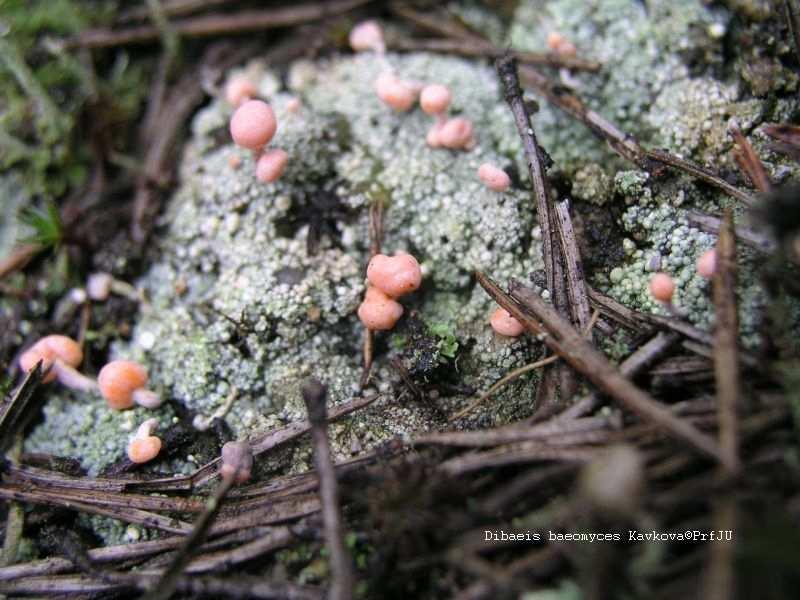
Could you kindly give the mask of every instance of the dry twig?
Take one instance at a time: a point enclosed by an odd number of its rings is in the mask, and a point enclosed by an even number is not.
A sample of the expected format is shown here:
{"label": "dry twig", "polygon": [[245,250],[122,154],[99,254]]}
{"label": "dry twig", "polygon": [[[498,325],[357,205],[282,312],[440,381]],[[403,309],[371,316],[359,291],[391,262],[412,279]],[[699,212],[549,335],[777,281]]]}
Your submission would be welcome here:
{"label": "dry twig", "polygon": [[322,501],[323,519],[326,542],[329,549],[332,575],[329,596],[330,600],[349,600],[352,596],[354,578],[351,557],[345,545],[336,478],[330,451],[327,428],[326,388],[316,380],[312,380],[303,387],[302,393],[308,414],[314,448],[314,457],[319,483],[319,494]]}

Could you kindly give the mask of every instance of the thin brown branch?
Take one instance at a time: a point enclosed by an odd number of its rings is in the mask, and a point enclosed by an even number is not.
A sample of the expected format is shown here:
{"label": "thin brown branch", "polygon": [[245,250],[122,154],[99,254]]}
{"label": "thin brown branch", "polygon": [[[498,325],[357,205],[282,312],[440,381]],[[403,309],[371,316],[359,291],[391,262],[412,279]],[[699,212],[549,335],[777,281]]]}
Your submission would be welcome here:
{"label": "thin brown branch", "polygon": [[2,408],[2,413],[0,417],[0,452],[4,452],[14,441],[18,433],[22,432],[30,419],[35,415],[38,402],[34,402],[34,395],[41,383],[43,375],[42,368],[43,363],[41,359],[26,376],[13,394],[11,398]]}
{"label": "thin brown branch", "polygon": [[572,317],[572,322],[581,330],[587,332],[588,340],[592,341],[592,334],[588,327],[592,316],[586,291],[586,285],[582,263],[569,211],[569,202],[565,200],[555,204],[555,213],[554,217],[557,225],[562,255],[566,273],[567,289],[570,301],[569,305]]}
{"label": "thin brown branch", "polygon": [[314,458],[319,484],[319,493],[321,497],[326,544],[330,552],[331,582],[328,597],[332,600],[348,600],[352,597],[354,578],[351,558],[344,541],[344,531],[341,515],[337,484],[328,437],[327,423],[326,388],[316,380],[311,380],[303,388],[302,393],[308,414],[314,448]]}
{"label": "thin brown branch", "polygon": [[[620,363],[619,368],[621,374],[626,377],[633,378],[656,360],[680,339],[677,334],[659,332]],[[599,394],[591,393],[581,399],[565,411],[558,415],[558,419],[575,419],[591,412],[600,402]]]}
{"label": "thin brown branch", "polygon": [[[777,248],[775,242],[769,237],[765,235],[748,228],[738,225],[736,229],[736,239],[754,249],[767,253],[773,253]],[[690,224],[705,232],[713,234],[718,234],[721,224],[721,218],[696,211],[688,211],[687,218]]]}
{"label": "thin brown branch", "polygon": [[[498,58],[504,55],[506,51],[495,47],[488,43],[477,43],[472,40],[465,40],[449,38],[433,38],[429,39],[409,38],[389,39],[389,47],[395,50],[419,52],[417,51],[452,54],[469,57],[477,57]],[[596,72],[600,70],[602,65],[596,61],[552,53],[519,51],[509,50],[520,63],[583,71]]]}
{"label": "thin brown branch", "polygon": [[740,168],[758,191],[763,192],[769,192],[772,187],[769,177],[763,164],[750,143],[735,123],[730,125],[730,131],[734,139],[735,145],[733,152],[734,158]]}
{"label": "thin brown branch", "polygon": [[167,600],[174,592],[183,571],[194,553],[203,542],[221,507],[223,501],[227,493],[234,484],[238,469],[231,475],[223,478],[212,497],[208,501],[205,509],[195,523],[190,533],[178,549],[174,558],[164,571],[157,583],[145,597],[145,600]]}
{"label": "thin brown branch", "polygon": [[[316,2],[284,7],[200,16],[172,21],[172,27],[177,34],[185,38],[216,36],[259,31],[267,29],[293,26],[348,12],[372,0],[330,0],[325,2]],[[73,39],[66,42],[66,47],[81,46],[91,48],[101,48],[132,44],[148,43],[158,39],[160,33],[157,27],[150,25],[143,25],[134,27],[110,29],[103,28],[85,31]]]}
{"label": "thin brown branch", "polygon": [[37,254],[43,250],[43,246],[39,244],[24,244],[13,249],[9,255],[4,258],[0,259],[0,280],[17,271],[25,267]]}
{"label": "thin brown branch", "polygon": [[728,209],[722,222],[716,250],[716,265],[713,281],[713,296],[715,309],[714,356],[714,369],[716,377],[720,439],[720,448],[725,458],[724,463],[729,469],[728,475],[735,475],[739,469],[738,444],[738,413],[740,402],[740,375],[737,343],[738,327],[738,318],[736,296],[736,247],[732,211]]}
{"label": "thin brown branch", "polygon": [[[588,379],[626,408],[657,427],[674,438],[685,442],[698,451],[719,461],[724,460],[715,441],[681,419],[676,417],[648,394],[637,387],[626,378],[599,352],[589,343],[567,322],[532,291],[516,285],[511,296],[502,291],[491,279],[479,271],[476,275],[479,282],[489,295],[516,318],[533,334],[543,336],[545,344]],[[536,317],[529,317],[527,310]]]}
{"label": "thin brown branch", "polygon": [[645,151],[648,158],[650,159],[683,171],[709,184],[718,188],[732,197],[740,200],[748,206],[755,206],[755,201],[751,195],[744,191],[730,184],[712,171],[663,150],[650,149]]}
{"label": "thin brown branch", "polygon": [[56,492],[45,492],[41,490],[30,490],[2,484],[0,488],[0,498],[14,500],[26,503],[41,504],[49,506],[59,506],[75,511],[109,517],[126,522],[133,523],[172,533],[188,533],[192,527],[188,524],[177,519],[166,517],[146,511],[131,508],[105,507],[72,500]]}
{"label": "thin brown branch", "polygon": [[[569,305],[563,276],[562,255],[557,240],[557,220],[551,206],[551,196],[550,183],[546,175],[546,161],[544,153],[538,143],[522,93],[519,83],[516,60],[510,54],[496,60],[495,66],[504,90],[504,96],[512,112],[527,160],[536,204],[536,214],[542,237],[542,253],[545,270],[546,284],[556,310],[563,314],[567,313]],[[556,401],[553,376],[550,371],[546,372],[537,394],[539,400],[537,410],[547,412],[553,410]],[[556,369],[563,399],[570,398],[576,385],[565,368]]]}
{"label": "thin brown branch", "polygon": [[[381,249],[383,237],[383,203],[379,200],[375,200],[370,204],[369,211],[369,222],[368,226],[370,243],[369,250],[369,256],[370,260],[376,255],[381,253]],[[363,349],[363,357],[364,363],[360,383],[360,389],[364,389],[369,381],[373,361],[374,343],[374,332],[365,326],[364,332]]]}

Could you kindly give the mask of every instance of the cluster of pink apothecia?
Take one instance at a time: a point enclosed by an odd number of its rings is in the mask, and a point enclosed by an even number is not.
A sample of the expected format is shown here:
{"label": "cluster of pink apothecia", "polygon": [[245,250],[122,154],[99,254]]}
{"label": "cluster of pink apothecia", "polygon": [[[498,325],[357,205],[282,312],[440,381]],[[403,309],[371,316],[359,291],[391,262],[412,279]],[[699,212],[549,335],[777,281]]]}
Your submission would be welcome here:
{"label": "cluster of pink apothecia", "polygon": [[[349,43],[355,52],[376,52],[387,66],[375,81],[375,91],[378,98],[386,105],[396,111],[406,112],[412,109],[418,101],[423,111],[435,119],[426,137],[427,144],[433,148],[444,148],[454,150],[471,150],[476,144],[473,124],[469,119],[460,116],[448,118],[448,109],[452,100],[452,93],[447,86],[437,83],[425,84],[398,76],[385,59],[386,51],[382,29],[376,21],[366,21],[355,26],[350,32]],[[239,146],[253,151],[256,162],[255,176],[258,180],[265,183],[277,181],[286,169],[289,158],[284,150],[268,147],[277,130],[277,121],[274,112],[268,103],[256,98],[257,92],[256,86],[243,74],[231,78],[225,89],[225,98],[235,109],[230,121],[230,132],[234,142]],[[503,170],[489,163],[485,163],[478,169],[478,176],[490,189],[501,192],[507,190],[511,183],[510,178]],[[300,109],[299,99],[291,99],[286,108],[292,113]],[[238,167],[239,161],[234,159],[231,166]]]}
{"label": "cluster of pink apothecia", "polygon": [[[49,335],[40,339],[20,355],[19,364],[22,371],[29,373],[40,363],[44,374],[43,383],[58,381],[61,385],[83,392],[99,392],[111,409],[120,411],[130,409],[137,405],[150,409],[160,407],[164,400],[152,390],[147,389],[148,375],[146,368],[137,362],[129,360],[114,360],[103,366],[95,379],[81,373],[77,369],[83,361],[83,349],[77,341],[67,336],[59,335]],[[158,419],[151,418],[144,421],[137,429],[127,446],[126,453],[131,462],[139,464],[151,461],[162,451],[163,441],[154,433],[158,425]],[[230,442],[222,447],[220,474],[224,477],[232,477],[236,483],[242,483],[249,479],[252,466],[252,453],[249,446],[242,442]]]}

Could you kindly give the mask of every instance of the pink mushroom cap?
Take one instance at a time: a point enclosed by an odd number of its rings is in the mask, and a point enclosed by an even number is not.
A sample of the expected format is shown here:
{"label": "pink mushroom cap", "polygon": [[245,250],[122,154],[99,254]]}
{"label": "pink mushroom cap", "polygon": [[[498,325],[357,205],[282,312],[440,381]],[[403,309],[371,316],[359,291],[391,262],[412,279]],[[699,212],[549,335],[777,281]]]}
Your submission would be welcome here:
{"label": "pink mushroom cap", "polygon": [[450,90],[446,86],[439,84],[431,84],[426,86],[421,90],[420,97],[420,106],[425,113],[432,115],[436,115],[444,113],[449,106],[452,98]]}
{"label": "pink mushroom cap", "polygon": [[496,333],[508,337],[519,337],[525,330],[524,326],[506,310],[500,307],[494,311],[490,318],[490,322],[491,326]]}
{"label": "pink mushroom cap", "polygon": [[360,23],[353,27],[349,34],[348,40],[351,47],[355,52],[368,51],[375,51],[380,52],[384,50],[384,46],[383,29],[375,20],[368,20]]}
{"label": "pink mushroom cap", "polygon": [[238,107],[246,100],[255,97],[257,93],[257,89],[250,79],[243,75],[237,75],[230,78],[225,87],[225,97],[228,103],[234,107]]}
{"label": "pink mushroom cap", "polygon": [[370,261],[367,268],[367,278],[371,284],[391,298],[396,298],[415,291],[420,287],[422,277],[420,265],[416,259],[410,254],[400,254],[393,256],[388,256],[381,254],[376,254]]}
{"label": "pink mushroom cap", "polygon": [[703,253],[697,260],[696,265],[697,273],[702,277],[708,279],[712,278],[716,269],[716,250],[712,248]]}
{"label": "pink mushroom cap", "polygon": [[407,82],[400,79],[392,73],[385,72],[378,77],[375,83],[375,90],[377,95],[382,102],[394,110],[401,112],[405,112],[411,109],[416,101],[417,97],[417,93],[413,86]]}
{"label": "pink mushroom cap", "polygon": [[242,147],[254,150],[258,150],[267,144],[273,137],[277,129],[277,122],[272,108],[266,103],[260,100],[248,100],[239,106],[232,116],[230,123],[230,130],[234,143]]}
{"label": "pink mushroom cap", "polygon": [[461,117],[456,117],[447,121],[441,128],[438,134],[438,140],[442,146],[452,149],[463,149],[467,148],[474,142],[473,131],[473,125],[468,119]]}
{"label": "pink mushroom cap", "polygon": [[269,183],[276,181],[283,174],[288,162],[288,155],[285,151],[278,149],[272,149],[263,153],[259,158],[256,164],[256,177],[260,182]]}
{"label": "pink mushroom cap", "polygon": [[[83,354],[80,345],[74,340],[66,336],[58,335],[49,335],[38,341],[21,355],[19,360],[20,368],[27,373],[31,371],[39,360],[42,360],[42,368],[46,369],[52,366],[55,361],[59,360],[72,367],[76,367],[82,362]],[[44,384],[54,380],[57,375],[57,369],[52,369],[43,379]]]}
{"label": "pink mushroom cap", "polygon": [[509,187],[511,183],[510,177],[505,171],[489,163],[483,163],[478,170],[478,175],[480,179],[486,186],[495,191],[500,192],[506,191]]}
{"label": "pink mushroom cap", "polygon": [[359,307],[357,313],[359,318],[366,327],[371,330],[388,330],[392,329],[403,314],[403,309],[402,305],[379,289],[373,286],[367,288],[364,300]]}
{"label": "pink mushroom cap", "polygon": [[665,273],[656,273],[651,279],[649,285],[650,291],[653,297],[658,301],[666,303],[671,302],[671,300],[675,290],[675,284],[672,277]]}

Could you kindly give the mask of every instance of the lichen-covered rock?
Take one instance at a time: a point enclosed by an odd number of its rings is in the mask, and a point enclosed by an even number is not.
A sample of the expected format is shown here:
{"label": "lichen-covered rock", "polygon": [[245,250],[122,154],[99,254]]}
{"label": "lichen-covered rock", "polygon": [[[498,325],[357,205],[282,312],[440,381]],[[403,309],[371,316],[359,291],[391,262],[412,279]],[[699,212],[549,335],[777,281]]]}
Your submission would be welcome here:
{"label": "lichen-covered rock", "polygon": [[[285,174],[273,185],[256,181],[252,156],[230,144],[226,128],[231,109],[220,99],[196,115],[181,168],[182,184],[165,210],[151,269],[140,283],[149,295],[129,344],[117,344],[114,354],[139,360],[148,366],[153,385],[172,402],[205,417],[220,409],[232,392],[237,396],[225,418],[235,437],[243,438],[306,416],[298,389],[310,375],[329,385],[329,402],[337,405],[357,395],[362,365],[361,343],[363,328],[354,313],[363,295],[368,254],[368,206],[381,202],[385,212],[384,252],[409,251],[420,260],[424,276],[422,290],[402,300],[409,316],[430,325],[430,353],[399,343],[389,350],[412,361],[427,356],[425,368],[408,365],[423,378],[438,367],[450,373],[460,389],[481,389],[535,356],[539,345],[529,340],[507,340],[495,335],[487,323],[492,303],[471,276],[475,269],[484,269],[501,281],[541,268],[540,250],[531,233],[534,221],[529,192],[519,187],[500,193],[489,190],[476,176],[479,165],[487,161],[519,172],[525,166],[515,129],[491,67],[464,60],[423,54],[386,57],[401,77],[448,85],[453,93],[452,111],[474,121],[478,145],[469,152],[428,148],[425,139],[433,119],[418,109],[399,115],[382,104],[375,95],[372,83],[386,66],[383,59],[367,54],[315,63],[298,62],[289,70],[289,90],[279,93],[270,85],[275,76],[254,63],[245,72],[263,75],[259,89],[268,89],[280,125],[271,145],[284,149],[291,158]],[[335,455],[341,458],[354,446],[369,447],[390,437],[442,426],[447,413],[469,399],[461,394],[424,402],[409,402],[387,365],[380,333],[373,382],[383,397],[375,408],[331,429]],[[79,456],[94,470],[120,457],[124,447],[106,442],[104,429],[89,443],[91,452],[48,440],[51,431],[73,425],[86,430],[99,408],[61,402],[48,410],[45,423],[29,441],[29,447]],[[483,422],[502,422],[531,411],[530,394],[517,394],[531,379],[524,379],[501,395],[497,407],[477,416]],[[303,446],[286,456],[289,470],[306,469],[311,454]],[[285,107],[293,96],[302,100],[300,110],[292,114]],[[109,414],[102,420],[121,421],[125,415]],[[97,443],[108,451],[95,453]]]}
{"label": "lichen-covered rock", "polygon": [[[378,202],[385,208],[384,252],[407,251],[418,257],[424,274],[421,290],[403,299],[406,315],[392,335],[378,334],[372,384],[383,397],[372,407],[330,428],[336,458],[395,436],[445,425],[446,416],[467,404],[469,388],[484,390],[512,369],[540,357],[541,344],[528,336],[509,341],[494,334],[487,322],[493,305],[471,274],[482,268],[500,282],[541,271],[541,232],[536,224],[524,154],[492,67],[486,62],[420,53],[379,57],[369,53],[293,63],[282,81],[259,61],[242,68],[274,107],[280,125],[272,144],[291,158],[282,179],[270,185],[256,181],[252,156],[230,144],[227,126],[232,108],[217,99],[195,117],[181,167],[181,185],[167,206],[150,253],[152,265],[140,283],[149,294],[129,342],[116,344],[113,354],[146,362],[154,386],[170,400],[158,413],[165,423],[171,420],[170,404],[207,417],[236,397],[224,420],[238,439],[305,417],[299,386],[312,375],[330,386],[329,403],[340,404],[358,394],[363,329],[354,313],[363,295],[369,244],[368,208]],[[737,23],[726,9],[697,0],[666,2],[532,0],[519,3],[509,29],[495,16],[484,15],[493,38],[505,37],[521,50],[545,50],[548,32],[558,31],[577,46],[580,55],[603,62],[601,72],[560,75],[596,111],[648,145],[664,147],[694,161],[712,164],[745,187],[730,154],[729,125],[736,120],[777,182],[798,175],[798,168],[774,150],[758,128],[763,121],[785,121],[797,114],[798,100],[787,93],[766,100],[753,97],[738,71],[721,70],[725,35]],[[698,325],[710,325],[709,283],[696,276],[693,262],[716,240],[688,224],[688,209],[716,212],[734,201],[686,176],[653,177],[630,166],[574,119],[543,103],[533,120],[539,139],[556,164],[550,170],[558,191],[572,191],[589,281],[635,309],[663,311],[650,297],[646,284],[654,271],[668,271],[677,281],[676,305]],[[94,404],[61,398],[50,401],[45,420],[27,442],[27,450],[79,456],[93,472],[120,457],[124,446],[111,440],[131,418],[119,413],[106,414]],[[470,152],[430,149],[424,140],[433,120],[419,109],[396,114],[375,96],[374,81],[388,67],[410,81],[445,83],[454,93],[450,112],[473,120],[478,144]],[[535,396],[530,375],[505,387],[465,425],[502,423],[529,413]],[[746,343],[755,344],[757,306],[764,300],[756,276],[760,257],[745,248],[740,250],[740,315]],[[307,469],[311,456],[308,446],[297,445],[260,464],[266,471]],[[486,161],[507,169],[515,184],[504,194],[488,190],[477,177],[477,168]],[[398,356],[428,397],[414,401],[387,362]],[[481,4],[470,2],[459,12],[466,23],[482,23]],[[54,433],[78,428],[85,440],[67,442]],[[605,344],[621,359],[626,343],[619,335]],[[193,465],[176,459],[168,468],[183,472]],[[289,100],[300,99],[300,110],[288,111]]]}

